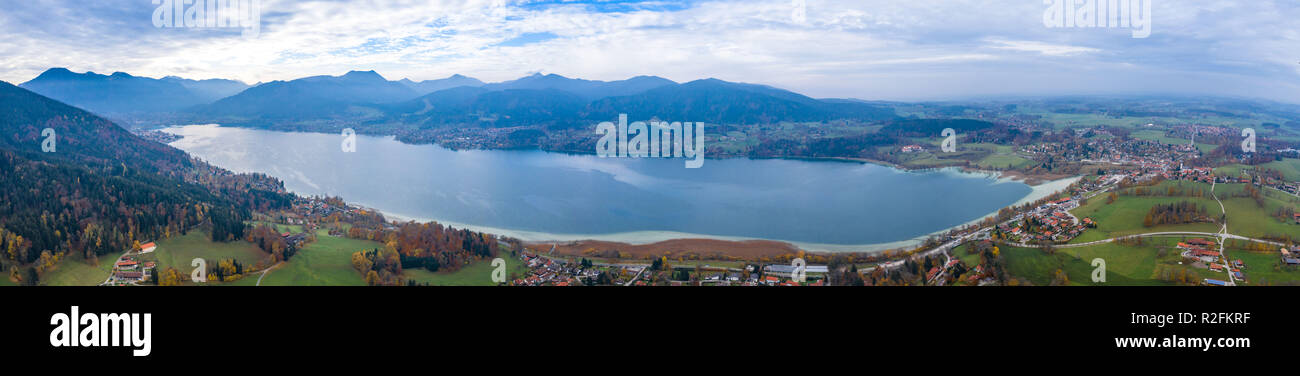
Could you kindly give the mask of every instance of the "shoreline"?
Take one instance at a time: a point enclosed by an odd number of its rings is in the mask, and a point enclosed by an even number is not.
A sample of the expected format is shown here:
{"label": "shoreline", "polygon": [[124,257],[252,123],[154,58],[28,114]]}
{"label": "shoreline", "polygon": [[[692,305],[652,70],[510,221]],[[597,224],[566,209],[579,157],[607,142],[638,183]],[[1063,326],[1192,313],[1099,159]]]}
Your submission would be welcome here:
{"label": "shoreline", "polygon": [[[723,241],[737,243],[763,241],[789,245],[799,250],[824,253],[873,253],[915,247],[930,237],[943,234],[955,229],[978,223],[991,215],[996,215],[1001,208],[963,223],[911,238],[892,242],[864,244],[832,244],[751,237],[716,235],[667,231],[638,231],[604,234],[566,234],[510,229],[461,223],[409,215],[377,209],[361,202],[353,203],[379,212],[388,220],[395,220],[399,222],[434,222],[451,227],[516,238],[526,243],[537,244],[562,243],[589,243],[622,244],[630,247],[645,246],[690,240],[704,242]],[[1031,192],[1017,201],[1004,207],[1016,206],[1035,201],[1061,191],[1083,176],[1074,176],[1030,186]],[[988,177],[998,179],[998,184],[1020,181],[992,172],[986,172]]]}
{"label": "shoreline", "polygon": [[[931,172],[931,170],[958,169],[963,172],[989,174],[995,174],[999,177],[1008,177],[1012,181],[1022,182],[1028,186],[1033,187],[1070,178],[1070,176],[1033,176],[1019,172],[1019,170],[996,170],[967,167],[960,165],[951,165],[943,167],[911,168],[887,161],[871,159],[864,157],[834,156],[738,156],[705,157],[705,159],[718,160],[737,159],[741,157],[751,160],[773,159],[790,160],[825,161],[844,161],[850,163],[874,164],[907,172]],[[358,134],[373,137],[387,138],[392,141],[419,146],[424,143],[454,151],[482,150],[489,151],[533,150],[568,155],[595,155],[596,152],[563,150],[546,150],[540,147],[534,148],[469,148],[465,150],[443,146],[437,142],[419,143],[414,143],[403,141],[394,134]],[[180,128],[184,126],[206,125],[213,126],[225,126],[233,128],[274,131],[281,133],[301,133],[332,134],[324,131],[298,130],[281,130],[261,128],[254,126],[216,124],[215,121],[208,124],[170,125],[150,130],[164,131],[169,128]]]}
{"label": "shoreline", "polygon": [[[835,244],[740,236],[733,236],[667,231],[636,231],[602,234],[569,234],[511,229],[454,222],[379,209],[360,201],[347,201],[353,204],[381,213],[386,220],[402,222],[434,222],[452,227],[516,238],[527,243],[570,243],[593,242],[624,244],[631,246],[645,246],[660,243],[688,240],[711,242],[721,241],[737,243],[759,241],[787,245],[800,250],[829,253],[848,253],[859,252],[872,253],[914,247],[922,243],[925,239],[982,221],[1005,207],[1016,206],[1043,198],[1063,189],[1083,176],[1077,176],[1046,180],[1050,177],[1038,177],[1004,171],[983,170],[962,166],[934,167],[913,169],[887,162],[863,158],[835,157],[764,157],[756,159],[777,159],[870,164],[889,168],[902,173],[949,173],[978,175],[997,180],[996,184],[1018,182],[1026,185],[1032,190],[1025,196],[1011,204],[965,222],[911,238],[882,243],[856,244]],[[165,127],[158,130],[163,131],[169,128],[191,126],[227,126],[220,124],[191,124]],[[235,128],[254,129],[288,133],[321,133],[317,132],[289,132],[242,126],[229,126]],[[572,154],[576,154],[571,152],[550,151],[538,148],[539,151]],[[382,137],[397,140],[394,135],[382,136],[368,135],[372,137]],[[436,143],[414,144],[409,145],[428,145],[443,147]],[[736,158],[756,158],[737,156]]]}

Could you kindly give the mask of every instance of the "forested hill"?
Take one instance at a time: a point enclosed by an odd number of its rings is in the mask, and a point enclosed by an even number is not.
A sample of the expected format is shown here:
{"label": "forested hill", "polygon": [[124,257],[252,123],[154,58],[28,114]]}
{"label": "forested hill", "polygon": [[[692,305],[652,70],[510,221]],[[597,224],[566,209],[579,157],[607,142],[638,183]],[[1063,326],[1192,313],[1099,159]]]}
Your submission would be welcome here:
{"label": "forested hill", "polygon": [[89,112],[62,103],[4,82],[0,82],[0,129],[0,148],[28,152],[40,152],[42,142],[47,138],[41,135],[43,129],[50,128],[55,131],[55,152],[44,157],[74,160],[94,165],[126,163],[126,167],[143,169],[153,172],[180,171],[193,167],[191,160],[184,152],[158,143],[141,139],[118,126]]}
{"label": "forested hill", "polygon": [[[129,248],[136,241],[146,241],[187,231],[197,225],[208,225],[215,240],[228,240],[242,237],[243,221],[251,211],[287,207],[292,198],[277,180],[263,175],[234,174],[200,161],[173,147],[139,138],[111,122],[84,111],[0,81],[0,259],[11,276],[29,284],[67,255],[93,263],[97,256]],[[43,152],[42,143],[49,139],[41,133],[46,128],[54,129],[54,152]]]}

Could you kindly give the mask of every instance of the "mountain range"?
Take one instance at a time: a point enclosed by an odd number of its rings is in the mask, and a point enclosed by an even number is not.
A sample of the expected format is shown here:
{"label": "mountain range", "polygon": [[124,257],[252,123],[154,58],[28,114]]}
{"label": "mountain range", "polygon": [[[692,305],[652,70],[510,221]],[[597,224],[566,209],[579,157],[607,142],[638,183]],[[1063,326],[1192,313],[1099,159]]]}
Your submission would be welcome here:
{"label": "mountain range", "polygon": [[[122,72],[116,72],[109,75],[98,74],[94,72],[74,73],[65,68],[52,68],[33,79],[18,86],[46,96],[96,113],[172,112],[205,103],[205,96],[218,95],[207,89],[211,84],[179,79],[157,79],[133,76]],[[205,88],[201,90],[190,90],[186,85]]]}
{"label": "mountain range", "polygon": [[463,86],[470,87],[483,87],[485,83],[477,79],[456,74],[447,78],[415,82],[409,79],[403,79],[398,81],[422,95],[431,93],[437,91]]}
{"label": "mountain range", "polygon": [[190,80],[171,76],[157,79],[118,73],[106,76],[90,72],[78,74],[63,68],[53,68],[20,86],[38,93],[98,113],[164,112],[184,114],[188,121],[234,124],[265,124],[276,125],[333,122],[356,124],[404,124],[431,126],[507,127],[537,125],[552,127],[568,127],[617,118],[623,112],[635,118],[709,122],[719,124],[755,124],[841,120],[875,121],[895,118],[894,110],[883,104],[849,100],[820,100],[770,86],[729,82],[711,78],[682,83],[655,76],[640,76],[614,81],[576,79],[554,74],[535,74],[509,81],[489,83],[458,74],[446,78],[416,82],[408,79],[390,81],[374,71],[352,71],[339,76],[317,76],[249,85],[233,80]]}

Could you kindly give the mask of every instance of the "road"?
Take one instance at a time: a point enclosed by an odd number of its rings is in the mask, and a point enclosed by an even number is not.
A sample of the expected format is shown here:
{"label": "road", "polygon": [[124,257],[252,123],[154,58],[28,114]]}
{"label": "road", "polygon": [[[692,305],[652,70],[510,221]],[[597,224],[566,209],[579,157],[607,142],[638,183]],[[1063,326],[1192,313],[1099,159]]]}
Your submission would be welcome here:
{"label": "road", "polygon": [[261,272],[256,284],[256,286],[260,286],[262,282],[263,279],[268,272],[278,267],[283,264],[283,261],[282,261],[265,269]]}
{"label": "road", "polygon": [[116,267],[117,263],[121,262],[124,257],[128,256],[132,252],[129,250],[121,255],[115,260],[113,262],[112,267],[110,270],[110,274],[104,282],[99,285],[111,285],[111,282],[114,278],[116,271]]}
{"label": "road", "polygon": [[1220,256],[1223,262],[1224,269],[1229,278],[1228,285],[1231,286],[1235,286],[1235,277],[1225,251],[1225,238],[1229,236],[1227,222],[1226,210],[1220,199],[1217,196],[1215,189],[1217,182],[1212,182],[1211,191],[1212,195],[1216,201],[1220,205],[1223,222],[1219,235],[1219,250]]}
{"label": "road", "polygon": [[[950,257],[949,251],[954,248],[970,240],[981,237],[986,237],[997,225],[993,225],[979,230],[966,235],[961,236],[930,250],[918,254],[923,257],[928,257],[941,252]],[[1107,177],[1101,188],[1099,188],[1083,198],[1089,199],[1116,187],[1119,182],[1124,179],[1120,176]],[[905,259],[878,264],[877,267],[882,267],[886,269],[893,269],[899,267],[903,264]],[[1025,213],[1020,213],[1005,221],[998,224],[999,225],[1012,223],[1023,219]],[[1068,208],[1064,210],[1068,213],[1074,208]],[[1070,214],[1073,219],[1077,222],[1079,220]],[[1031,210],[1037,210],[1037,208]]]}
{"label": "road", "polygon": [[[1068,244],[1055,244],[1051,247],[1059,249],[1068,248],[1076,248],[1108,243],[1123,239],[1130,239],[1142,237],[1183,236],[1196,236],[1217,237],[1231,239],[1243,240],[1278,246],[1286,246],[1283,243],[1260,239],[1251,238],[1238,235],[1222,233],[1194,232],[1154,232],[1152,233],[1136,234],[1082,243]],[[1006,243],[1009,245],[1018,247],[1029,248],[1039,247],[1035,245],[1020,243]]]}
{"label": "road", "polygon": [[[1226,209],[1215,191],[1216,184],[1212,183],[1211,189],[1212,195],[1220,206],[1223,217],[1223,223],[1218,233],[1199,232],[1157,232],[1129,235],[1083,243],[1069,244],[1053,244],[1053,248],[1076,248],[1114,242],[1118,240],[1146,237],[1179,236],[1194,236],[1215,237],[1219,239],[1220,252],[1229,281],[1228,285],[1235,285],[1235,280],[1229,260],[1225,252],[1225,240],[1230,239],[1244,240],[1277,246],[1287,246],[1283,243],[1231,234],[1228,230],[1226,218]],[[928,257],[938,253],[943,253],[946,258],[950,259],[949,251],[959,245],[990,232],[995,225],[956,238],[933,249],[918,253],[919,256]],[[1122,179],[1108,177],[1102,188],[1095,190],[1083,198],[1089,199],[1115,188]],[[903,265],[905,259],[886,262],[876,265],[888,269],[894,269]],[[1007,242],[1008,245],[1026,248],[1033,248],[1039,245]],[[1005,224],[1021,220],[1023,213],[1001,224]],[[1068,211],[1074,208],[1066,208],[1065,210],[1077,224],[1078,218]],[[935,276],[943,275],[947,268]]]}

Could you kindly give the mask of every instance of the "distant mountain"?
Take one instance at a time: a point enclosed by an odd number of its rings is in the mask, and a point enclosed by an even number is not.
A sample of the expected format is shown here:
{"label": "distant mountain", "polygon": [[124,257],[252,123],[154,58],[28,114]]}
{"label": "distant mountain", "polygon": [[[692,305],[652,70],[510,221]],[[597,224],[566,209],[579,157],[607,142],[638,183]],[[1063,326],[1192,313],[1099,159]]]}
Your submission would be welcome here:
{"label": "distant mountain", "polygon": [[784,90],[762,85],[735,83],[714,79],[704,79],[677,85],[665,86],[634,95],[601,99],[588,105],[583,117],[589,120],[606,120],[616,118],[618,114],[625,113],[639,119],[654,117],[674,121],[692,121],[719,124],[766,124],[784,121],[803,122],[840,120],[845,119],[872,121],[896,118],[896,114],[891,108],[867,104],[841,101],[822,101]]}
{"label": "distant mountain", "polygon": [[600,81],[577,79],[573,79],[554,74],[543,75],[535,74],[515,80],[485,85],[484,87],[490,90],[557,90],[572,93],[588,100],[594,100],[608,97],[633,95],[664,86],[675,85],[673,81],[658,77],[650,76],[640,76],[618,81]]}
{"label": "distant mountain", "polygon": [[134,76],[121,72],[105,75],[88,72],[79,74],[72,72],[65,68],[51,68],[32,80],[19,86],[50,98],[98,113],[168,112],[180,110],[208,102],[205,97],[188,89],[179,82]]}
{"label": "distant mountain", "polygon": [[376,105],[410,100],[419,96],[418,92],[398,82],[389,81],[373,71],[353,71],[341,76],[315,76],[289,81],[276,81],[262,84],[195,110],[200,115],[248,120],[296,120],[344,117],[363,118],[381,115]]}
{"label": "distant mountain", "polygon": [[573,93],[552,89],[512,89],[495,91],[472,87],[458,87],[432,93],[388,108],[401,123],[430,126],[451,125],[471,125],[491,127],[568,124],[579,119],[579,115],[587,101]]}
{"label": "distant mountain", "polygon": [[162,81],[173,82],[181,85],[202,99],[206,103],[210,103],[220,99],[234,95],[245,90],[251,86],[240,81],[224,79],[214,79],[196,80],[188,79],[172,76],[168,76],[161,79]]}
{"label": "distant mountain", "polygon": [[[385,107],[394,122],[421,126],[462,125],[494,127],[537,125],[548,127],[569,127],[614,119],[625,112],[637,120],[656,118],[673,121],[691,121],[718,124],[765,124],[786,121],[806,122],[848,119],[866,121],[894,119],[896,115],[892,108],[871,104],[847,101],[823,101],[768,86],[727,82],[714,79],[694,81],[689,83],[660,85],[658,79],[649,77],[604,83],[597,81],[575,80],[553,75],[545,76],[534,75],[524,79],[476,88],[462,87],[434,92],[416,99]],[[638,94],[605,97],[593,101],[574,92],[597,87],[617,88],[631,92],[633,87],[657,87]]]}
{"label": "distant mountain", "polygon": [[407,79],[397,81],[411,88],[421,95],[427,94],[438,91],[458,87],[483,87],[485,83],[477,79],[458,74],[442,79],[428,80],[417,82]]}

